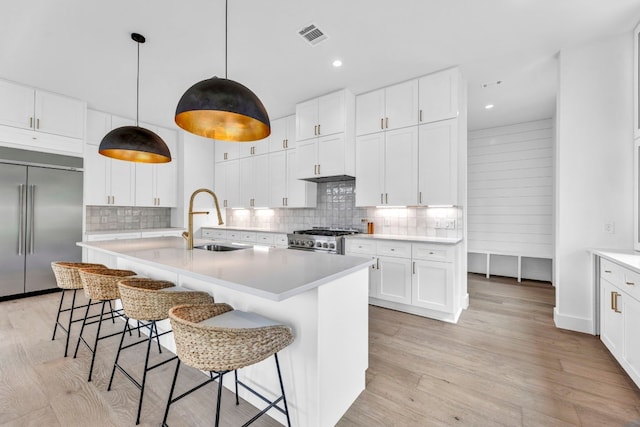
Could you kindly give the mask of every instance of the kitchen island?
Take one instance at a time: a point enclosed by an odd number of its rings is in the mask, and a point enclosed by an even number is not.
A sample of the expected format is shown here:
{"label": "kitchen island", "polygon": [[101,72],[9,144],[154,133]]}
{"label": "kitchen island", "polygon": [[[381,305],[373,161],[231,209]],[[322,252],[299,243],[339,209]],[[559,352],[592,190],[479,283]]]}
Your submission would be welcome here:
{"label": "kitchen island", "polygon": [[[172,281],[183,287],[210,292],[217,302],[225,302],[237,309],[255,312],[293,327],[295,341],[279,354],[292,424],[299,426],[332,426],[338,421],[364,388],[368,357],[368,268],[373,261],[360,258],[268,247],[254,247],[226,252],[211,252],[199,249],[186,250],[184,239],[177,237],[154,238],[95,242],[79,242],[90,257],[96,254],[106,256],[114,262],[109,267],[130,269],[143,276]],[[278,395],[279,387],[272,358],[239,371],[244,381],[271,398]],[[240,396],[261,409],[264,403],[248,393],[240,392]],[[170,336],[161,342],[169,349],[175,351],[174,339]],[[284,424],[286,419],[275,410],[268,414]],[[158,327],[165,330],[170,327],[166,321]],[[233,380],[224,385],[233,391]],[[196,240],[196,245],[208,242]]]}

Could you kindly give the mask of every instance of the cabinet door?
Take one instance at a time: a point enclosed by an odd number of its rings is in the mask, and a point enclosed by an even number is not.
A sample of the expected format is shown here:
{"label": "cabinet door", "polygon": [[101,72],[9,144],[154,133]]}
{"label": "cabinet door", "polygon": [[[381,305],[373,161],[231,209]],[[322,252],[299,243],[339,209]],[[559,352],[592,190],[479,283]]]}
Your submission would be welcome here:
{"label": "cabinet door", "polygon": [[107,159],[108,167],[110,171],[108,176],[110,181],[110,193],[112,197],[112,204],[118,206],[133,206],[135,202],[135,189],[134,185],[135,181],[135,170],[134,163],[121,160]]}
{"label": "cabinet door", "polygon": [[317,139],[312,139],[301,142],[298,139],[297,144],[297,152],[298,168],[297,177],[300,179],[317,177],[316,171],[317,169]]}
{"label": "cabinet door", "polygon": [[238,147],[242,144],[220,141],[215,140],[215,162],[219,162],[223,161],[232,160],[239,158],[239,154],[240,148]]}
{"label": "cabinet door", "polygon": [[287,149],[291,149],[296,148],[296,115],[290,115],[285,118],[286,133],[286,137],[285,144]]}
{"label": "cabinet door", "polygon": [[269,207],[269,158],[267,153],[262,155],[253,156],[253,167],[252,165],[253,175],[252,181],[253,187],[253,191],[254,207]]}
{"label": "cabinet door", "polygon": [[383,88],[375,91],[360,95],[356,97],[356,134],[357,136],[384,131],[385,103],[385,92]]}
{"label": "cabinet door", "polygon": [[458,185],[457,176],[457,129],[458,123],[456,119],[419,126],[418,167],[418,180],[419,204],[426,205],[457,205],[457,189]]}
{"label": "cabinet door", "polygon": [[345,173],[345,136],[343,132],[329,136],[325,136],[318,139],[318,176],[328,176],[341,175]]}
{"label": "cabinet door", "polygon": [[134,163],[135,173],[135,206],[146,207],[151,207],[156,206],[156,201],[154,180],[155,174],[155,165],[147,163]]}
{"label": "cabinet door", "polygon": [[[317,201],[317,184],[297,179],[296,175],[298,166],[297,161],[297,149],[295,149],[286,151],[286,198],[285,202],[287,207],[316,207]],[[269,184],[273,186],[273,182]]]}
{"label": "cabinet door", "polygon": [[322,96],[318,100],[318,136],[324,136],[331,135],[345,131],[345,118],[346,114],[345,95],[345,91],[340,91],[334,93]]}
{"label": "cabinet door", "polygon": [[88,146],[84,153],[84,201],[86,205],[105,205],[110,204],[109,194],[110,188],[110,182],[107,186],[107,181],[109,173],[108,164],[111,160],[106,157],[99,154],[95,146]]}
{"label": "cabinet door", "polygon": [[613,355],[619,358],[623,355],[623,336],[624,320],[622,310],[624,301],[620,291],[606,280],[601,280],[600,286],[601,292],[600,335],[603,342]]}
{"label": "cabinet door", "polygon": [[227,203],[227,207],[233,208],[234,207],[242,207],[242,202],[240,198],[240,177],[239,160],[235,160],[226,162],[225,166],[226,182],[225,190]]}
{"label": "cabinet door", "polygon": [[34,89],[6,81],[0,79],[0,124],[10,126],[26,129],[34,128]]}
{"label": "cabinet door", "polygon": [[103,112],[92,110],[87,110],[87,129],[86,142],[89,144],[98,146],[104,137],[111,129],[111,115]]}
{"label": "cabinet door", "polygon": [[407,304],[411,304],[411,259],[387,257],[378,257],[380,275],[378,289],[378,298],[390,301]]}
{"label": "cabinet door", "polygon": [[303,102],[296,105],[296,141],[302,141],[318,137],[317,136],[318,114],[318,99],[313,99],[308,101]]}
{"label": "cabinet door", "polygon": [[269,151],[272,152],[280,151],[285,149],[285,141],[287,138],[287,117],[271,121],[271,133],[269,139]]}
{"label": "cabinet door", "polygon": [[624,323],[623,329],[624,333],[624,358],[632,372],[632,377],[637,383],[637,379],[640,378],[640,341],[638,338],[638,330],[640,326],[640,302],[630,297],[625,296],[622,311],[623,311]]}
{"label": "cabinet door", "polygon": [[239,152],[238,157],[241,158],[250,156],[255,155],[264,154],[268,153],[269,149],[269,141],[270,137],[268,137],[258,141],[239,143],[235,143],[239,148]]}
{"label": "cabinet door", "polygon": [[383,204],[384,182],[384,176],[385,134],[382,132],[356,137],[356,197],[355,202],[356,206],[375,206]]}
{"label": "cabinet door", "polygon": [[457,68],[440,72],[425,76],[419,79],[419,101],[420,109],[419,116],[421,123],[426,123],[458,117],[458,92],[459,72]]}
{"label": "cabinet door", "polygon": [[253,159],[250,157],[239,159],[240,183],[240,206],[246,208],[250,208],[252,205],[252,199],[254,198],[253,187]]}
{"label": "cabinet door", "polygon": [[417,260],[413,262],[412,301],[413,305],[429,309],[450,313],[453,311],[453,264],[449,263]]}
{"label": "cabinet door", "polygon": [[226,168],[224,163],[216,163],[214,167],[214,183],[213,192],[217,195],[220,207],[220,208],[224,208],[228,205],[226,189]]}
{"label": "cabinet door", "polygon": [[284,151],[277,151],[269,154],[269,181],[270,185],[269,194],[269,207],[281,207],[285,206],[285,199],[287,195],[287,153]]}
{"label": "cabinet door", "polygon": [[42,132],[75,138],[82,139],[84,134],[84,118],[85,104],[81,101],[63,96],[43,91],[37,90],[35,96],[35,116],[36,118],[35,129]]}
{"label": "cabinet door", "polygon": [[633,34],[634,39],[633,43],[634,47],[634,70],[633,81],[634,87],[633,91],[634,97],[634,138],[640,138],[640,68],[639,64],[640,60],[640,23],[635,28]]}
{"label": "cabinet door", "polygon": [[385,165],[383,170],[385,182],[385,204],[393,206],[399,206],[416,205],[418,197],[418,128],[414,126],[386,132],[385,148],[384,155]]}
{"label": "cabinet door", "polygon": [[171,162],[154,165],[155,173],[155,196],[157,200],[157,206],[168,207],[177,207],[178,195],[178,161],[177,134],[175,130],[159,127],[156,130],[159,136],[163,139],[170,151],[172,158]]}
{"label": "cabinet door", "polygon": [[385,88],[385,129],[389,130],[401,128],[418,124],[418,79],[406,82]]}

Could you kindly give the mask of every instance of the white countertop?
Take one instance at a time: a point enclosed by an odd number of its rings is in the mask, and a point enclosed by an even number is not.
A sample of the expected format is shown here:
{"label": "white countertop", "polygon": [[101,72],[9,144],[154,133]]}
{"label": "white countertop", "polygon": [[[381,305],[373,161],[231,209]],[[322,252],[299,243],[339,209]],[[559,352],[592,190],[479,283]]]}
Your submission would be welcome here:
{"label": "white countertop", "polygon": [[205,229],[215,229],[224,230],[247,231],[260,232],[271,233],[275,233],[286,234],[292,232],[287,229],[266,228],[254,227],[243,227],[227,226],[223,225],[221,226],[205,226],[200,228]]}
{"label": "white countertop", "polygon": [[439,237],[427,236],[405,235],[370,234],[356,234],[354,235],[348,235],[344,237],[347,239],[365,239],[388,240],[422,243],[456,244],[462,242],[463,238],[455,238]]}
{"label": "white countertop", "polygon": [[168,227],[164,228],[149,228],[141,229],[119,230],[112,230],[90,231],[85,231],[84,235],[93,235],[124,234],[128,233],[151,232],[177,231],[184,231],[187,229],[180,227]]}
{"label": "white countertop", "polygon": [[590,251],[596,255],[625,266],[634,271],[640,274],[640,253],[632,250],[608,249],[595,249]]}
{"label": "white countertop", "polygon": [[[280,301],[302,293],[361,269],[369,267],[374,261],[363,258],[277,248],[258,247],[228,252],[212,252],[196,249],[190,251],[185,249],[185,241],[180,237],[153,238],[90,242],[77,242],[79,246],[139,262],[169,271],[207,281],[271,300]],[[195,245],[204,244],[211,240],[196,239]]]}

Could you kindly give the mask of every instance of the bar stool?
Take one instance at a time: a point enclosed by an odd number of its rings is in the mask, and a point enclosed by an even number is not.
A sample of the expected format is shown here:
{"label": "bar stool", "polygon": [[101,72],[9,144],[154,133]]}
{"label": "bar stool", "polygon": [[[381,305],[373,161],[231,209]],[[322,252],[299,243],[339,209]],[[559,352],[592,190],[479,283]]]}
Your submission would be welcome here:
{"label": "bar stool", "polygon": [[[212,296],[205,292],[191,290],[176,286],[172,282],[143,278],[133,278],[118,281],[118,286],[122,305],[126,318],[139,321],[137,328],[143,327],[149,329],[148,338],[123,346],[127,325],[123,329],[117,355],[114,364],[108,388],[110,391],[116,369],[122,372],[140,391],[136,421],[136,426],[140,421],[140,416],[146,381],[147,372],[176,359],[177,355],[149,367],[149,357],[152,340],[157,339],[159,352],[161,352],[159,337],[172,332],[171,330],[158,334],[157,322],[169,318],[169,309],[174,306],[182,304],[210,304],[214,302]],[[147,347],[141,384],[118,363],[121,350],[135,346],[147,341]]]}
{"label": "bar stool", "polygon": [[[87,307],[73,357],[76,358],[81,341],[91,351],[92,355],[91,363],[89,371],[88,382],[91,381],[93,368],[99,340],[105,339],[120,334],[118,332],[100,336],[100,332],[103,320],[114,319],[122,316],[122,310],[114,310],[112,302],[120,298],[117,282],[123,278],[135,276],[135,272],[128,270],[124,270],[104,268],[78,269],[83,284],[86,297],[89,299],[89,305],[93,301],[99,301],[102,303],[99,319],[88,322],[89,306]],[[98,323],[93,347],[90,346],[83,336],[85,325]],[[105,307],[109,303],[109,310],[105,318]],[[124,323],[128,326],[128,322]]]}
{"label": "bar stool", "polygon": [[[82,318],[73,320],[73,315],[75,310],[87,307],[87,305],[75,305],[77,290],[84,288],[78,272],[79,268],[107,268],[101,264],[69,262],[52,262],[51,264],[58,288],[62,288],[62,292],[52,338],[54,341],[59,326],[66,334],[66,339],[64,357],[67,357],[71,325],[76,322],[82,321]],[[71,305],[67,308],[62,309],[66,291],[73,291]],[[60,321],[60,314],[66,312],[70,312],[68,321],[66,327]]]}
{"label": "bar stool", "polygon": [[[291,426],[277,353],[294,341],[291,328],[256,314],[235,310],[228,304],[182,305],[174,307],[168,312],[176,344],[176,352],[179,359],[176,369],[162,425],[166,426],[170,405],[212,381],[218,380],[218,391],[216,409],[215,427],[219,424],[223,376],[234,370],[235,382],[236,405],[238,405],[238,384],[268,403],[267,407],[243,425],[249,425],[272,408],[286,415],[288,426]],[[239,380],[237,374],[237,370],[274,356],[282,395],[271,401]],[[177,397],[172,398],[181,362],[195,369],[209,371],[211,378]],[[277,405],[282,400],[284,409]]]}

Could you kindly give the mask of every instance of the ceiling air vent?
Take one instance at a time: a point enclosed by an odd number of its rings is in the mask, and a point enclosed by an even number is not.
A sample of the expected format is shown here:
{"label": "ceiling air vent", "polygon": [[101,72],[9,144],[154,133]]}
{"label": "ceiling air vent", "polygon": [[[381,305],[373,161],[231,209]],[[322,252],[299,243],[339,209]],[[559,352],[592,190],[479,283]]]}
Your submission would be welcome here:
{"label": "ceiling air vent", "polygon": [[308,43],[314,46],[327,39],[329,37],[319,29],[317,28],[315,24],[309,24],[303,28],[298,32]]}

